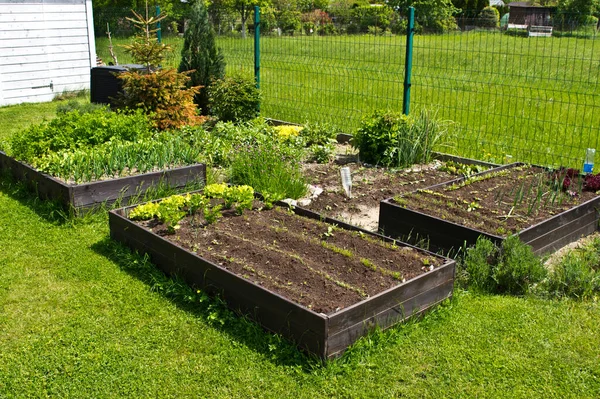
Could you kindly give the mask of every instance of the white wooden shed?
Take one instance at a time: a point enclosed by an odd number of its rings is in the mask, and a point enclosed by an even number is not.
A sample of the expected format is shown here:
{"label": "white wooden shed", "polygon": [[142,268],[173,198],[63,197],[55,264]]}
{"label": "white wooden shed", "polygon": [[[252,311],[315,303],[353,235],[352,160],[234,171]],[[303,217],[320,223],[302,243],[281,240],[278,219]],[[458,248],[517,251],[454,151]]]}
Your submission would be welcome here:
{"label": "white wooden shed", "polygon": [[0,0],[0,106],[25,102],[34,102],[51,101],[56,94],[90,88],[90,68],[96,66],[96,62],[92,7],[92,0]]}

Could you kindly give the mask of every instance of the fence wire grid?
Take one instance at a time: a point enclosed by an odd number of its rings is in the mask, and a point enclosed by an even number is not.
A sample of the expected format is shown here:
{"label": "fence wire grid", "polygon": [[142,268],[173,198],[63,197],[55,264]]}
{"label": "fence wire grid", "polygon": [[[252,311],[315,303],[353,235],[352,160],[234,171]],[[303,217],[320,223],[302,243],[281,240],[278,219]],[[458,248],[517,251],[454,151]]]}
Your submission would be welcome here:
{"label": "fence wire grid", "polygon": [[[521,161],[543,165],[581,167],[586,148],[598,148],[600,132],[600,52],[597,26],[574,29],[564,16],[550,15],[543,18],[541,30],[524,23],[511,24],[506,19],[502,28],[481,28],[486,22],[471,18],[456,19],[459,28],[443,33],[430,33],[425,27],[433,25],[417,12],[417,32],[414,36],[410,114],[415,115],[426,109],[448,124],[448,139],[440,151],[499,163]],[[284,33],[279,29],[264,29],[261,22],[260,49],[260,83],[262,95],[261,114],[265,117],[297,123],[314,122],[330,122],[349,134],[355,132],[362,119],[378,109],[402,112],[407,35],[405,29],[391,33],[389,29],[369,27],[370,34],[348,34],[349,29],[333,29],[325,34],[321,31],[297,30]],[[243,39],[235,23],[219,27],[217,41],[225,56],[228,73],[242,72],[251,76],[254,72],[253,27],[250,16],[248,37]],[[167,64],[176,67],[183,39],[174,28],[162,36],[175,49]],[[100,55],[106,57],[107,39],[97,32],[97,47]]]}

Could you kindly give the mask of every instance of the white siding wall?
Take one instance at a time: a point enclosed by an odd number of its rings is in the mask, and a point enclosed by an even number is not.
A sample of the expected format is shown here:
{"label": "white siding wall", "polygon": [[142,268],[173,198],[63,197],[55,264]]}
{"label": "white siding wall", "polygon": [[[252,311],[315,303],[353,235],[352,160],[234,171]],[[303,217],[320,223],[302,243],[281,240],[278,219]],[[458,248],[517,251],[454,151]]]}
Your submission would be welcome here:
{"label": "white siding wall", "polygon": [[14,104],[24,102],[50,101],[56,94],[90,88],[90,68],[95,65],[95,48],[93,32],[92,7],[91,0],[0,0],[0,105]]}

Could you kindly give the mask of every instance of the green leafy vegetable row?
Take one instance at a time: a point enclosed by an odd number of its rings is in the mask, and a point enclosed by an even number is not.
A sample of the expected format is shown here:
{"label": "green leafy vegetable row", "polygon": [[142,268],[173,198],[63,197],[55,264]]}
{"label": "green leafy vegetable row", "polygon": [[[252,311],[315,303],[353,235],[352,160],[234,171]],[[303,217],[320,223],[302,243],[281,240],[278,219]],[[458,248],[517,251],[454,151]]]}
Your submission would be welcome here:
{"label": "green leafy vegetable row", "polygon": [[[158,202],[151,202],[137,206],[129,214],[129,218],[133,220],[148,220],[156,218],[168,228],[171,233],[180,228],[179,222],[187,215],[194,215],[200,211],[207,224],[211,224],[221,217],[221,209],[234,209],[237,215],[241,215],[245,209],[251,209],[254,198],[254,189],[248,185],[236,186],[228,186],[224,184],[212,184],[206,186],[203,193],[170,196]],[[211,199],[223,200],[223,203],[215,203]]]}

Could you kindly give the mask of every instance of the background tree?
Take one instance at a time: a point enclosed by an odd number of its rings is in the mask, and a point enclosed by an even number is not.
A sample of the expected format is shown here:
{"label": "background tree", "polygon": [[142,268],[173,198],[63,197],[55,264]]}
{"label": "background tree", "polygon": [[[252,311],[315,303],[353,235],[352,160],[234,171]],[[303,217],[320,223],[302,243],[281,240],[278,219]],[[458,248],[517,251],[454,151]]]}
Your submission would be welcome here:
{"label": "background tree", "polygon": [[247,38],[247,21],[250,16],[254,14],[254,6],[264,7],[269,5],[269,0],[228,0],[227,6],[237,14],[240,18],[241,22],[241,26],[242,38]]}
{"label": "background tree", "polygon": [[[104,36],[106,29],[106,24],[109,23],[112,31],[116,36],[130,35],[135,32],[133,26],[125,19],[131,15],[131,9],[141,12],[145,6],[145,1],[141,0],[94,0],[93,5],[95,34],[98,36]],[[165,31],[167,26],[171,26],[173,22],[180,24],[184,14],[187,10],[189,5],[178,0],[162,0],[152,3],[150,10],[151,14],[155,15],[155,5],[160,6],[161,11],[166,18],[161,22]]]}
{"label": "background tree", "polygon": [[188,24],[184,34],[184,42],[181,54],[181,59],[178,70],[180,72],[190,71],[191,86],[201,86],[200,91],[195,97],[194,101],[199,107],[204,115],[208,113],[208,100],[207,89],[212,79],[220,79],[224,76],[225,70],[225,61],[222,52],[216,46],[215,42],[214,31],[209,21],[207,9],[203,0],[196,0],[192,5]]}
{"label": "background tree", "polygon": [[499,21],[500,17],[499,12],[495,7],[487,6],[479,13],[478,18],[479,26],[487,28],[499,28]]}
{"label": "background tree", "polygon": [[600,12],[600,1],[596,0],[559,0],[557,8],[556,25],[560,26],[563,29],[576,29],[583,26],[593,26],[595,27],[598,22],[597,17],[593,17],[595,13],[597,16]]}
{"label": "background tree", "polygon": [[415,9],[415,20],[426,30],[439,33],[456,29],[457,27],[455,16],[460,10],[454,6],[451,0],[388,0],[387,4],[397,10],[403,15],[407,15],[408,8],[412,5]]}

